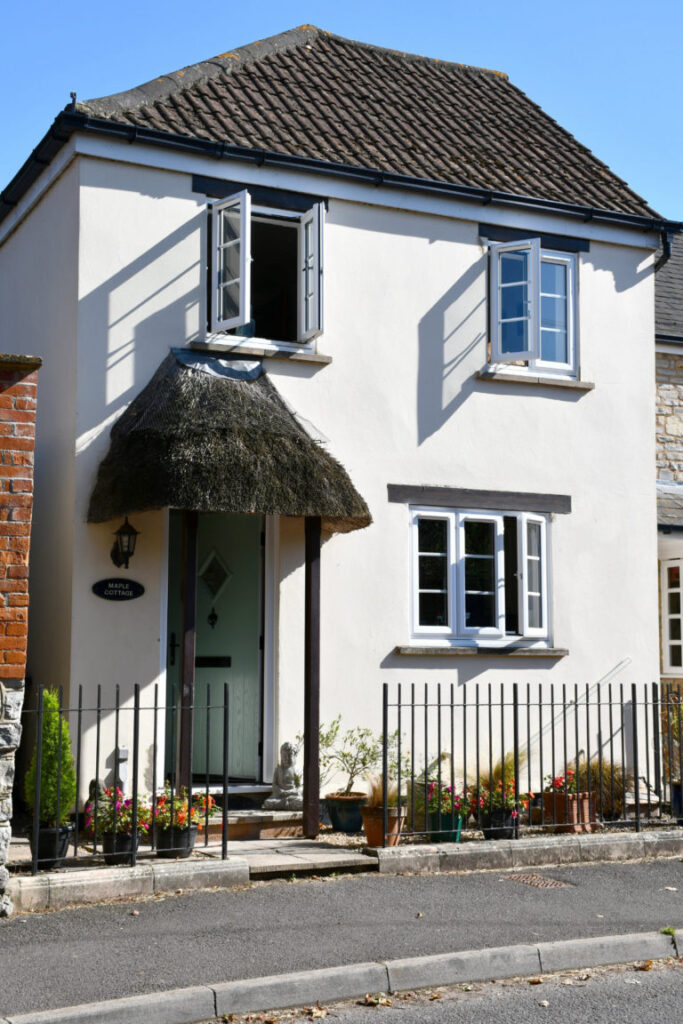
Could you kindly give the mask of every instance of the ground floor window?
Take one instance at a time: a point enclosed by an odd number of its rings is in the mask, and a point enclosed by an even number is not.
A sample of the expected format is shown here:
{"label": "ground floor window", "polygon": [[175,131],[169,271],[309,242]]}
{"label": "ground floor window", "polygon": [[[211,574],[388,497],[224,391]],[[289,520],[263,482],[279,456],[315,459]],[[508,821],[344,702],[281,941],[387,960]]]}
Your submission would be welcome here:
{"label": "ground floor window", "polygon": [[515,638],[547,638],[548,631],[547,517],[535,513],[456,510],[437,508],[412,508],[411,513],[413,593],[413,633],[417,636],[434,636],[478,642]]}
{"label": "ground floor window", "polygon": [[683,647],[681,594],[683,559],[669,559],[661,562],[661,616],[662,638],[662,669],[665,674],[683,675]]}

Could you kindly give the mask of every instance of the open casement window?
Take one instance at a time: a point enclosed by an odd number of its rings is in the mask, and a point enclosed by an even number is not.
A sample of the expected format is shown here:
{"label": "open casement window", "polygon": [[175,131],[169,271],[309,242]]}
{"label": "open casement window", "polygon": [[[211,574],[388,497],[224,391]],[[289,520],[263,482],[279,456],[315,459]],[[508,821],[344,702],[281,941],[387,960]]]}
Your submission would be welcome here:
{"label": "open casement window", "polygon": [[548,611],[547,525],[545,516],[530,513],[461,511],[444,509],[422,508],[411,510],[413,541],[413,632],[415,636],[431,636],[477,643],[503,643],[514,638],[543,639],[549,636]]}
{"label": "open casement window", "polygon": [[212,205],[211,305],[210,328],[212,332],[231,332],[239,338],[293,346],[307,343],[321,333],[323,325],[322,277],[323,271],[322,251],[324,203],[315,203],[304,213],[252,204],[248,189]]}
{"label": "open casement window", "polygon": [[538,237],[522,241],[500,243],[490,242],[491,363],[517,365],[529,371],[576,375],[576,258],[574,254],[541,249]]}
{"label": "open casement window", "polygon": [[682,603],[683,559],[670,559],[661,562],[661,621],[662,643],[662,663],[663,673],[680,677],[683,676],[683,658]]}

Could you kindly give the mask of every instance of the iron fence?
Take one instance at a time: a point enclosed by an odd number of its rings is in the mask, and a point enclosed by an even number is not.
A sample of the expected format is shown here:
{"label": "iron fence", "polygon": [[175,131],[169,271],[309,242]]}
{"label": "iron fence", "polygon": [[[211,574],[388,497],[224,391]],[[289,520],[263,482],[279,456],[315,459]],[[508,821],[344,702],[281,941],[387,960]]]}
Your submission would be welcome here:
{"label": "iron fence", "polygon": [[[132,697],[122,702],[119,685],[115,686],[114,703],[103,704],[101,686],[97,687],[96,704],[84,706],[82,685],[78,687],[76,707],[65,705],[63,691],[39,688],[35,706],[23,709],[24,735],[33,746],[25,793],[30,812],[31,873],[74,857],[80,862],[98,861],[136,866],[139,855],[188,856],[199,832],[203,832],[203,846],[220,839],[222,860],[227,858],[228,840],[230,708],[228,683],[219,689],[207,687],[205,702],[160,704],[157,684],[150,704],[141,703],[141,687],[135,684]],[[180,759],[181,734],[183,729],[194,737],[195,748],[203,744],[204,756],[190,744],[184,747],[188,759],[184,771]]]}
{"label": "iron fence", "polygon": [[463,830],[482,829],[486,838],[515,838],[529,830],[587,832],[607,825],[640,831],[643,825],[682,824],[681,783],[683,776],[683,690],[678,684],[568,686],[516,684],[509,686],[475,685],[449,686],[383,685],[383,843],[393,845],[399,836],[458,841]]}

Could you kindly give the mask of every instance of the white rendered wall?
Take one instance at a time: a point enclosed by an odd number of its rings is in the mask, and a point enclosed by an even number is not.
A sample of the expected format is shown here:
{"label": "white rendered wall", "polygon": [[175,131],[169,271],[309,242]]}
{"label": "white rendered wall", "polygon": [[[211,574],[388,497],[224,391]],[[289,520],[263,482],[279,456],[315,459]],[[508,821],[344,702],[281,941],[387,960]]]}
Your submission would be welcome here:
{"label": "white rendered wall", "polygon": [[[30,596],[27,674],[35,685],[63,685],[67,694],[70,678],[70,635],[73,553],[74,432],[77,370],[76,357],[78,252],[78,166],[72,163],[15,231],[0,244],[0,351],[41,356],[43,364],[39,374],[35,458],[35,482],[29,588]],[[26,698],[32,702],[36,698],[30,691]]]}

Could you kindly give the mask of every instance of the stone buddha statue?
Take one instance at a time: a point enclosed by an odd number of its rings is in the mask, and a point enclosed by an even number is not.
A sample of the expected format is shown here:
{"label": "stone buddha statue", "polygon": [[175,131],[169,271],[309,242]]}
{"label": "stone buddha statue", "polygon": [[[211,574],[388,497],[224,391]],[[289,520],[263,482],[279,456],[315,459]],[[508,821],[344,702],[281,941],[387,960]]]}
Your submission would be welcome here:
{"label": "stone buddha statue", "polygon": [[295,747],[290,742],[284,742],[280,749],[280,762],[274,770],[271,796],[263,804],[263,809],[274,810],[302,810],[303,803],[294,768]]}

